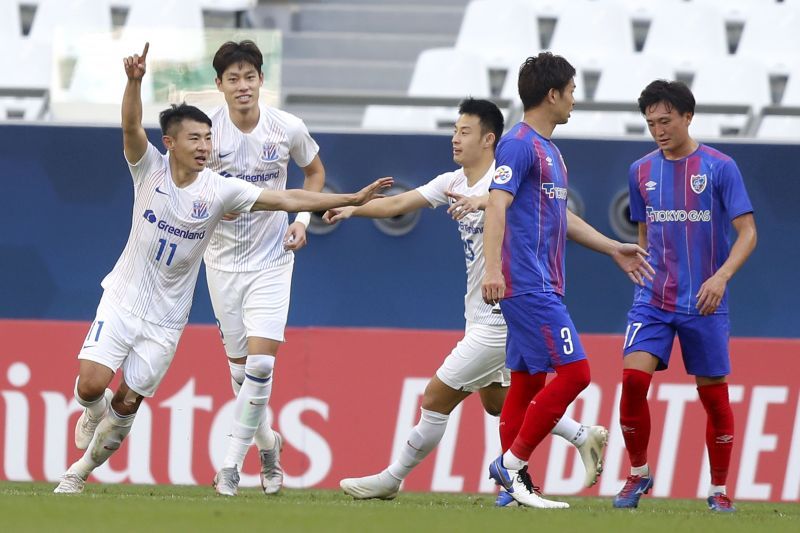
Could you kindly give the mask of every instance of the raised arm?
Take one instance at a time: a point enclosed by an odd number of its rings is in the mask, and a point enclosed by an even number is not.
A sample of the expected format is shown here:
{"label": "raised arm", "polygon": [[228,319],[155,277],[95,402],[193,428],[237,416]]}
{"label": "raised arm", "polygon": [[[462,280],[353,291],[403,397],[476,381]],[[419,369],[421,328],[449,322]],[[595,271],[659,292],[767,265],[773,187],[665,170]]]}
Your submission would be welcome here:
{"label": "raised arm", "polygon": [[702,284],[697,295],[698,301],[696,306],[704,316],[715,312],[725,293],[727,283],[750,256],[756,245],[757,237],[756,227],[753,214],[747,213],[736,218],[731,222],[737,233],[737,237],[732,247],[728,258],[715,273]]}
{"label": "raised arm", "polygon": [[355,193],[345,194],[336,194],[316,192],[294,189],[281,191],[263,190],[254,204],[250,211],[268,210],[273,211],[299,212],[306,211],[323,211],[344,206],[361,205],[380,196],[381,191],[393,185],[393,178],[385,177],[377,180]]}
{"label": "raised arm", "polygon": [[488,203],[485,211],[484,226],[484,245],[485,273],[482,285],[482,295],[485,302],[491,305],[498,303],[504,297],[505,289],[505,281],[502,272],[501,251],[505,230],[507,210],[514,198],[511,193],[498,189],[490,190]]}
{"label": "raised arm", "polygon": [[141,87],[142,79],[146,71],[146,58],[149,48],[149,43],[145,43],[141,56],[137,54],[123,58],[125,72],[128,78],[123,97],[121,111],[121,121],[123,136],[124,153],[127,161],[131,163],[137,163],[146,152],[148,143],[147,137],[142,124],[142,112]]}
{"label": "raised arm", "polygon": [[624,271],[633,282],[640,285],[644,285],[644,279],[653,280],[654,268],[645,260],[648,255],[645,249],[636,244],[621,243],[605,236],[572,212],[567,209],[567,238],[592,250],[608,255],[613,259],[620,269]]}
{"label": "raised arm", "polygon": [[416,190],[411,190],[400,194],[376,199],[358,207],[344,207],[327,211],[323,217],[325,221],[331,224],[354,216],[370,218],[388,218],[402,215],[421,208],[430,206],[427,200]]}

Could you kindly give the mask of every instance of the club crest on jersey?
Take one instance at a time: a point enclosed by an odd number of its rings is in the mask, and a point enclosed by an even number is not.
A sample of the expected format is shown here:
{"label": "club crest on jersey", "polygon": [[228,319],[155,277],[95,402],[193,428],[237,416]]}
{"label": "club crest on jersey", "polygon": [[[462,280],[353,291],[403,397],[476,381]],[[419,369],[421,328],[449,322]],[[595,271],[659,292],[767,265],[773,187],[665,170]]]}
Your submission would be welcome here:
{"label": "club crest on jersey", "polygon": [[265,142],[262,148],[261,160],[264,162],[270,162],[277,161],[279,157],[278,151],[279,145],[275,143]]}
{"label": "club crest on jersey", "polygon": [[493,179],[494,182],[501,185],[507,183],[511,180],[513,173],[512,169],[509,166],[503,165],[496,169]]}
{"label": "club crest on jersey", "polygon": [[691,188],[696,194],[700,194],[705,190],[707,183],[707,177],[704,173],[703,175],[691,175],[690,180],[690,184]]}
{"label": "club crest on jersey", "polygon": [[194,200],[193,205],[191,216],[193,218],[202,220],[209,217],[208,206],[206,202],[201,200]]}

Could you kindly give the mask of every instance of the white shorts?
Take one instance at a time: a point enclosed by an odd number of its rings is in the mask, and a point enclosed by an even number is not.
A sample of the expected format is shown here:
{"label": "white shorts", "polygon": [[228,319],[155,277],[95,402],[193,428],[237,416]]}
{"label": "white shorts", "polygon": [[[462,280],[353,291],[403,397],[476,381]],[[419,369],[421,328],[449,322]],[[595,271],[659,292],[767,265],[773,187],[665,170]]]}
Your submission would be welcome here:
{"label": "white shorts", "polygon": [[206,267],[206,273],[211,301],[226,353],[229,358],[245,357],[248,353],[247,344],[247,337],[260,337],[283,342],[289,307],[293,261],[286,264],[259,271],[247,272],[228,272]]}
{"label": "white shorts", "polygon": [[95,362],[111,369],[116,372],[121,366],[126,384],[134,391],[143,397],[153,397],[174,356],[182,330],[163,327],[135,316],[118,305],[109,297],[104,294],[98,306],[95,319],[90,328],[77,358]]}
{"label": "white shorts", "polygon": [[505,347],[507,330],[505,326],[492,326],[467,322],[464,338],[458,342],[436,373],[437,377],[448,386],[456,390],[467,392],[475,392],[493,383],[497,383],[507,387],[510,383],[510,374],[505,365]]}

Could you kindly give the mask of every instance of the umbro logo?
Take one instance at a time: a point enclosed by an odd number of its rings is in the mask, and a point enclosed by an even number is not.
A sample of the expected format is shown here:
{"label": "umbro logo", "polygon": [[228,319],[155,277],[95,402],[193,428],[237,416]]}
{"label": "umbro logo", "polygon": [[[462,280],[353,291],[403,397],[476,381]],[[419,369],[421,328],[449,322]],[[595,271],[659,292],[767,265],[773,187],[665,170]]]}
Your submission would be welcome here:
{"label": "umbro logo", "polygon": [[646,183],[645,182],[646,191],[653,191],[656,189],[657,183],[651,180]]}
{"label": "umbro logo", "polygon": [[717,444],[727,444],[732,443],[734,439],[733,435],[720,435],[715,438]]}

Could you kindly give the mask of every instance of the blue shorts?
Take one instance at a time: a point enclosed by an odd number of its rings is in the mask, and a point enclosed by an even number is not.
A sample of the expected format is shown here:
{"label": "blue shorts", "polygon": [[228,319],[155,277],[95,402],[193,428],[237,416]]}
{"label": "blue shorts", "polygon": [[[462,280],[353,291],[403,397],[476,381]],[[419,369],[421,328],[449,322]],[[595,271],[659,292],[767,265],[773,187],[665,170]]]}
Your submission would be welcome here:
{"label": "blue shorts", "polygon": [[513,371],[525,371],[532,374],[542,372],[553,372],[555,367],[586,359],[586,355],[572,320],[560,296],[553,293],[530,293],[501,300],[500,306],[508,327],[506,347],[506,367]]}
{"label": "blue shorts", "polygon": [[668,365],[675,335],[678,336],[686,372],[691,375],[703,377],[720,377],[730,374],[730,360],[728,346],[730,331],[729,318],[727,314],[717,314],[705,316],[684,314],[664,311],[647,304],[635,304],[628,313],[628,323],[624,343],[624,355],[639,351],[647,352],[659,359],[657,370],[665,370]]}

